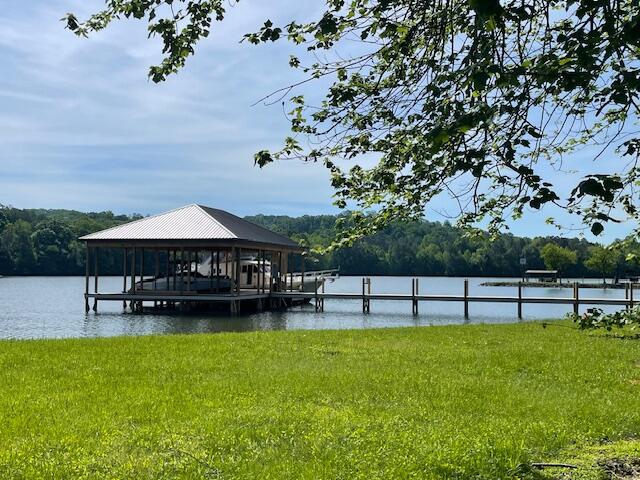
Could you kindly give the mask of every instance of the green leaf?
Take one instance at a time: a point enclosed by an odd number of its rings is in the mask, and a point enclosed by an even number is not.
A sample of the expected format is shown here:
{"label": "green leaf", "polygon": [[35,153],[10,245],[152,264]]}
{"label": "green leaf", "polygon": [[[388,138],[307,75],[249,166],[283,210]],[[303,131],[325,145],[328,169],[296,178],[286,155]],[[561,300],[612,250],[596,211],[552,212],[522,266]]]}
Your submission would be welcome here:
{"label": "green leaf", "polygon": [[604,229],[604,226],[599,222],[594,222],[591,226],[591,232],[596,236],[600,235]]}

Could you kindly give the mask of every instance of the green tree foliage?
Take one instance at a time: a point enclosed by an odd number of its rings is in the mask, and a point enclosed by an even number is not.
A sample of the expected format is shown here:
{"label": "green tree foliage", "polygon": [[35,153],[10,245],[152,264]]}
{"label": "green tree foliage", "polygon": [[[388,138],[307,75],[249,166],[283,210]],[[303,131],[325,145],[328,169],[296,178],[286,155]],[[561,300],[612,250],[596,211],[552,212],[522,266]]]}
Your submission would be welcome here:
{"label": "green tree foliage", "polygon": [[75,238],[73,231],[61,221],[54,219],[47,219],[37,224],[31,237],[38,269],[44,271],[64,271],[66,267],[70,262],[77,263],[73,257]]}
{"label": "green tree foliage", "polygon": [[[86,213],[64,210],[47,210],[39,209],[23,210],[0,205],[0,275],[78,275],[84,273],[85,247],[77,238],[88,233],[111,227],[140,217],[139,215],[127,216],[115,216],[112,212]],[[102,273],[118,273],[117,265],[121,268],[121,258],[112,252],[101,257],[100,266]]]}
{"label": "green tree foliage", "polygon": [[[593,233],[599,235],[607,222],[638,215],[632,186],[640,178],[636,164],[640,150],[640,138],[633,124],[639,114],[640,70],[640,3],[635,0],[482,1],[452,0],[325,0],[325,8],[314,21],[276,26],[268,19],[260,29],[243,37],[253,45],[285,39],[300,47],[301,55],[290,58],[290,67],[303,69],[310,82],[321,81],[326,90],[323,102],[308,104],[302,92],[287,87],[267,98],[276,101],[290,97],[292,134],[278,152],[260,151],[254,157],[260,167],[282,157],[322,162],[330,170],[338,207],[357,206],[337,245],[349,244],[400,219],[420,219],[428,202],[442,193],[458,200],[460,225],[473,226],[484,221],[494,233],[510,218],[519,218],[526,208],[539,209],[551,203],[580,216]],[[119,18],[146,19],[150,35],[162,38],[164,58],[160,64],[150,68],[149,77],[157,83],[183,67],[198,41],[208,35],[214,21],[222,21],[225,13],[226,0],[107,0],[105,8],[82,23],[72,13],[65,17],[68,28],[84,37]],[[610,175],[611,167],[594,161],[590,174],[576,178],[572,189],[564,191],[554,186],[555,172],[566,154],[584,146],[595,147],[583,150],[595,160],[620,155],[630,160]],[[373,157],[379,161],[371,168],[361,167],[360,160]],[[336,158],[351,160],[352,169],[336,165]],[[372,208],[375,215],[362,215]]]}
{"label": "green tree foliage", "polygon": [[[593,272],[583,265],[592,244],[584,240],[555,237],[520,238],[507,233],[494,238],[486,233],[469,238],[462,230],[447,223],[417,221],[413,222],[395,222],[376,234],[356,242],[350,247],[343,247],[309,260],[307,268],[329,268],[340,267],[342,274],[367,275],[402,275],[505,276],[520,277],[519,258],[526,256],[528,268],[545,268],[541,251],[548,243],[558,246],[576,260],[563,268],[563,274],[570,277],[590,276]],[[330,244],[336,233],[336,216],[305,216],[297,218],[259,215],[247,219],[312,246]],[[636,265],[625,264],[620,266],[620,274],[632,274],[640,269]]]}
{"label": "green tree foliage", "polygon": [[618,263],[618,259],[620,255],[617,249],[613,248],[608,248],[598,245],[589,248],[589,256],[584,263],[586,267],[600,274],[603,280],[603,284],[606,284],[606,277],[614,272]]}
{"label": "green tree foliage", "polygon": [[[564,275],[574,277],[586,276],[600,272],[584,265],[593,244],[583,240],[554,237],[522,238],[505,233],[495,238],[486,233],[470,237],[459,228],[446,223],[415,221],[411,222],[395,222],[371,236],[357,241],[352,246],[339,248],[322,255],[311,253],[306,262],[306,270],[339,268],[342,274],[365,275],[439,275],[462,276],[507,276],[518,277],[520,273],[519,258],[526,256],[528,268],[543,268],[545,264],[543,251],[553,248],[569,254],[575,260],[562,267]],[[80,236],[135,219],[141,216],[115,216],[111,212],[85,213],[63,210],[24,210],[4,207],[0,212],[7,220],[0,228],[0,275],[84,275],[85,245],[76,239]],[[246,219],[312,247],[329,245],[335,236],[338,217],[329,215],[293,217],[256,215]],[[619,274],[638,274],[640,266],[630,261],[623,261],[627,255],[640,250],[640,246],[634,241],[614,245],[619,254],[616,267]],[[100,273],[121,275],[122,253],[117,250],[100,250]],[[150,251],[145,261],[148,275],[153,273],[154,258]],[[294,258],[292,268],[299,269],[299,259]]]}
{"label": "green tree foliage", "polygon": [[542,259],[546,268],[551,269],[558,270],[561,274],[565,274],[568,267],[575,264],[577,261],[577,256],[576,252],[553,243],[546,243],[540,251],[540,256]]}
{"label": "green tree foliage", "polygon": [[2,231],[1,239],[3,249],[11,260],[11,273],[22,274],[26,274],[33,273],[33,267],[35,266],[36,260],[32,239],[32,226],[27,222],[23,220],[17,220],[16,222],[7,224]]}

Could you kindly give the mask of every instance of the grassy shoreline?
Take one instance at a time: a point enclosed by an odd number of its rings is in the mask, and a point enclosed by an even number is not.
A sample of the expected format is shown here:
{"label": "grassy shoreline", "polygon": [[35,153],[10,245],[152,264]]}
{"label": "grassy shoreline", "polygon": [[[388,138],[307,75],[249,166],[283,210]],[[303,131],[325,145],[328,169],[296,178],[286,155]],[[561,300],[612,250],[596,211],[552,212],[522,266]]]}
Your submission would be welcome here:
{"label": "grassy shoreline", "polygon": [[[635,438],[640,434],[640,340],[626,340],[579,332],[562,321],[543,328],[540,323],[364,330],[235,333],[0,342],[0,478],[488,478],[539,477],[525,468],[529,462],[571,458],[609,442],[624,444],[623,452],[640,452]],[[578,478],[590,478],[593,462],[585,460],[584,471]]]}

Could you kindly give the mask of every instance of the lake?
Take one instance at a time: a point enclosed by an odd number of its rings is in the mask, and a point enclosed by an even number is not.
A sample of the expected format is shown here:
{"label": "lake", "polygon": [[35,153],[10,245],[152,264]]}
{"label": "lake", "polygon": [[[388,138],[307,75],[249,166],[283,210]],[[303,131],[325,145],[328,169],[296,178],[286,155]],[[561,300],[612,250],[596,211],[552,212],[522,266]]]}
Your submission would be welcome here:
{"label": "lake", "polygon": [[[325,300],[325,312],[316,314],[313,305],[296,307],[284,312],[267,312],[235,317],[214,316],[202,314],[150,313],[141,314],[123,313],[120,302],[100,302],[98,314],[84,313],[84,277],[2,277],[0,281],[0,338],[52,338],[239,331],[302,329],[351,329],[477,323],[498,323],[517,322],[517,305],[470,303],[470,318],[466,321],[463,315],[463,304],[458,302],[421,302],[419,316],[411,315],[411,303],[407,301],[371,301],[371,314],[362,314],[361,302],[352,300]],[[448,277],[420,277],[420,294],[462,294],[464,278]],[[531,304],[522,306],[524,320],[560,318],[571,311],[571,305],[544,305]],[[411,277],[372,277],[372,293],[411,293]],[[517,295],[515,287],[487,287],[479,285],[485,281],[510,279],[470,278],[469,295]],[[342,277],[326,285],[326,292],[361,292],[361,277]],[[570,297],[573,293],[568,289],[548,288],[525,288],[523,296]],[[581,296],[604,298],[624,298],[624,290],[606,289],[588,289]],[[121,290],[121,277],[100,277],[100,291],[117,292]],[[604,307],[613,312],[617,307]]]}

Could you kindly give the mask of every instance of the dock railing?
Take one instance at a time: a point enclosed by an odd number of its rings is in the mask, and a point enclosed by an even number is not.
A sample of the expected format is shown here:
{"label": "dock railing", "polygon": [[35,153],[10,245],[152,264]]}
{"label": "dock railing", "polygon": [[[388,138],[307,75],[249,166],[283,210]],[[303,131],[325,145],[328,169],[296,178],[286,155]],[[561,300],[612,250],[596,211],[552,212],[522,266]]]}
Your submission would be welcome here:
{"label": "dock railing", "polygon": [[[281,287],[281,292],[291,292],[304,291],[304,284],[311,285],[318,279],[326,280],[329,279],[335,279],[339,278],[339,269],[328,269],[326,270],[322,270],[299,272],[290,272],[282,276],[280,281]],[[294,289],[294,284],[298,286]],[[324,282],[321,283],[323,286]]]}
{"label": "dock railing", "polygon": [[572,297],[555,297],[523,296],[523,282],[518,282],[516,295],[508,296],[474,295],[469,293],[469,280],[465,278],[461,294],[419,294],[419,278],[412,278],[412,290],[410,294],[392,293],[372,293],[372,282],[370,277],[363,277],[362,282],[362,288],[360,293],[326,292],[323,284],[321,291],[316,290],[312,292],[294,291],[289,291],[274,293],[275,297],[287,299],[308,299],[316,302],[316,311],[324,311],[324,299],[358,300],[362,302],[362,313],[371,313],[371,301],[410,301],[412,305],[412,313],[417,316],[419,309],[419,302],[463,302],[463,312],[466,319],[470,315],[470,303],[515,303],[517,307],[517,315],[519,319],[523,319],[523,304],[533,304],[572,305],[574,315],[579,313],[580,306],[589,305],[606,305],[630,308],[634,307],[634,291],[638,285],[630,282],[625,288],[625,298],[606,298],[584,297],[580,296],[580,288],[577,282],[572,283]]}
{"label": "dock railing", "polygon": [[420,292],[419,278],[412,278],[411,293],[375,293],[372,286],[373,282],[370,277],[362,277],[361,292],[326,292],[325,287],[325,280],[336,276],[337,270],[306,271],[303,278],[307,278],[309,289],[304,291],[305,282],[299,282],[297,289],[293,288],[295,273],[281,278],[285,290],[246,291],[223,293],[199,293],[191,291],[175,292],[140,291],[132,290],[108,294],[95,292],[85,294],[86,305],[91,298],[94,302],[107,300],[136,303],[141,307],[143,302],[152,302],[167,305],[174,305],[181,302],[231,302],[234,306],[239,301],[251,301],[270,302],[270,298],[278,301],[273,304],[280,306],[289,306],[309,301],[315,302],[315,311],[323,312],[326,299],[361,301],[363,313],[371,313],[371,301],[406,301],[411,303],[413,315],[418,315],[420,302],[459,302],[463,304],[463,315],[468,319],[470,312],[470,303],[512,303],[517,305],[517,317],[522,320],[524,305],[533,304],[570,305],[574,314],[579,314],[581,306],[607,305],[630,309],[635,305],[634,294],[637,284],[629,283],[625,285],[624,298],[602,298],[581,296],[579,283],[572,283],[572,296],[555,297],[525,296],[522,292],[526,285],[519,281],[514,295],[474,295],[470,293],[469,280],[465,278],[460,294],[429,294]]}

